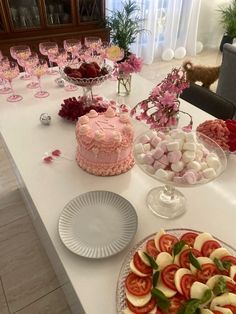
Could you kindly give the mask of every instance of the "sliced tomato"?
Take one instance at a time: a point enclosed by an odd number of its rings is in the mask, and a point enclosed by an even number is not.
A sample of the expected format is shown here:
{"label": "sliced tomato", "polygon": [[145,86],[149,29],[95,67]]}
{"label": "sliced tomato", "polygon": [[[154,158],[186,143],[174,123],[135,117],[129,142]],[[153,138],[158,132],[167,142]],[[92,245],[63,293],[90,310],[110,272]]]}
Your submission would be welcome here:
{"label": "sliced tomato", "polygon": [[229,304],[230,305],[225,305],[222,307],[230,309],[233,313],[234,314],[236,314],[236,306]]}
{"label": "sliced tomato", "polygon": [[160,309],[158,307],[155,314],[164,314],[164,312]]}
{"label": "sliced tomato", "polygon": [[190,269],[189,253],[192,252],[192,253],[196,258],[202,256],[201,252],[197,250],[192,248],[193,249],[189,249],[183,250],[180,254],[179,258],[179,262],[181,266],[181,267]]}
{"label": "sliced tomato", "polygon": [[208,279],[209,279],[213,276],[219,274],[218,268],[214,265],[216,264],[206,263],[201,265],[201,270],[197,270],[196,274],[197,280],[203,283],[206,283]]}
{"label": "sliced tomato", "polygon": [[142,296],[147,294],[151,291],[152,285],[152,281],[150,277],[140,277],[133,273],[130,273],[127,277],[125,281],[125,286],[129,293],[136,296]]}
{"label": "sliced tomato", "polygon": [[168,234],[163,234],[159,239],[159,246],[161,251],[163,252],[167,252],[171,254],[172,252],[173,246],[179,241],[178,238],[172,235]]}
{"label": "sliced tomato", "polygon": [[229,281],[226,281],[226,286],[229,292],[236,293],[236,284],[233,283]]}
{"label": "sliced tomato", "polygon": [[168,310],[168,314],[174,314],[178,313],[178,312],[182,306],[186,301],[186,299],[180,294],[176,294],[174,297],[170,298],[170,306]]}
{"label": "sliced tomato", "polygon": [[186,242],[186,244],[190,246],[191,247],[193,247],[195,240],[198,235],[197,233],[193,232],[186,232],[188,233],[184,233],[180,238],[180,240],[182,240]]}
{"label": "sliced tomato", "polygon": [[180,282],[180,286],[182,291],[185,298],[188,299],[190,298],[190,289],[193,283],[197,280],[195,276],[191,274],[186,274],[184,275],[183,275]]}
{"label": "sliced tomato", "polygon": [[221,258],[221,261],[227,261],[234,265],[236,265],[236,257],[229,255],[227,256],[225,256]]}
{"label": "sliced tomato", "polygon": [[141,259],[137,251],[134,255],[133,260],[134,266],[142,273],[147,275],[148,276],[152,275],[153,271],[152,267],[145,264]]}
{"label": "sliced tomato", "polygon": [[217,310],[213,310],[211,311],[215,314],[223,314],[223,313]]}
{"label": "sliced tomato", "polygon": [[161,273],[161,277],[164,284],[169,288],[173,290],[176,290],[176,287],[174,281],[174,277],[176,272],[179,268],[179,266],[175,264],[171,264],[169,265],[168,265],[164,268],[163,269]]}
{"label": "sliced tomato", "polygon": [[159,253],[159,252],[156,247],[155,244],[155,243],[154,239],[151,239],[147,241],[146,245],[146,249],[147,253],[155,259],[156,259],[156,258]]}
{"label": "sliced tomato", "polygon": [[127,305],[130,311],[136,314],[146,314],[153,310],[155,308],[156,304],[156,301],[153,297],[147,304],[141,307],[137,307],[135,306],[126,299]]}
{"label": "sliced tomato", "polygon": [[221,247],[221,246],[217,241],[213,240],[207,240],[209,241],[205,241],[201,249],[201,252],[203,256],[209,257],[212,252],[216,249]]}

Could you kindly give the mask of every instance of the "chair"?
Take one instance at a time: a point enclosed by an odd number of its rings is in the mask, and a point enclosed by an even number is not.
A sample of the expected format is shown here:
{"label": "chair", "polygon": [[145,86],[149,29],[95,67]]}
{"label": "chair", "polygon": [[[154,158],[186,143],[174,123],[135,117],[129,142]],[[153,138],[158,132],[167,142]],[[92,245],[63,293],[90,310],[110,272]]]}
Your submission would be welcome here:
{"label": "chair", "polygon": [[[194,83],[190,83],[189,88],[185,89],[180,96],[180,97],[193,105],[214,116],[219,119],[223,119],[224,120],[228,119],[232,119],[236,111],[236,107],[233,103],[211,91],[205,88]],[[235,88],[236,90],[236,85]]]}
{"label": "chair", "polygon": [[236,46],[226,43],[223,47],[223,54],[222,63],[220,69],[219,78],[217,87],[216,92],[216,94],[230,101],[236,105]]}

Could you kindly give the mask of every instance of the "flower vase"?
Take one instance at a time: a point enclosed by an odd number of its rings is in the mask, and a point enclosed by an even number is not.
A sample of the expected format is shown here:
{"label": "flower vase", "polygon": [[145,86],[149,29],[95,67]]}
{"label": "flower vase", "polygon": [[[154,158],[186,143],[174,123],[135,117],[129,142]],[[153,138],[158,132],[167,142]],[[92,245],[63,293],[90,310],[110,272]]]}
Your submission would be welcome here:
{"label": "flower vase", "polygon": [[117,76],[118,84],[118,95],[122,96],[126,96],[130,94],[131,90],[131,78],[132,78],[131,74],[126,75],[122,74],[120,74]]}

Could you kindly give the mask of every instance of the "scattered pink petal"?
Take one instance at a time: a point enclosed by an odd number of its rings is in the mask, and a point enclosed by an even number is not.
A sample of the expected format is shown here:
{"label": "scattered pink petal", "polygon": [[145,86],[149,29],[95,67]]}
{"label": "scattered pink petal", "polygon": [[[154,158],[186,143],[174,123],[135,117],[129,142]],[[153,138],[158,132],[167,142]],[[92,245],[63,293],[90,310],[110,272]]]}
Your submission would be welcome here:
{"label": "scattered pink petal", "polygon": [[53,160],[52,156],[47,156],[43,158],[43,161],[46,163],[51,163]]}
{"label": "scattered pink petal", "polygon": [[53,151],[52,150],[52,155],[58,157],[61,155],[61,151],[57,149]]}

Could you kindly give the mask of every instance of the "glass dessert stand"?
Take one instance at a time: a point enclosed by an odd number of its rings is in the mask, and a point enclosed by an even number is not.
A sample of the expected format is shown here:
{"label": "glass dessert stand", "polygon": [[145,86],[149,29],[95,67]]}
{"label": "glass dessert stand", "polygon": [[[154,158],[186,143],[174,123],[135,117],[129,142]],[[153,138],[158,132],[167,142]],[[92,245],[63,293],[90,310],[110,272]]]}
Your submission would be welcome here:
{"label": "glass dessert stand", "polygon": [[[106,74],[102,75],[92,78],[77,78],[70,76],[67,75],[64,71],[65,68],[61,68],[60,71],[62,78],[72,84],[79,86],[83,88],[83,101],[85,105],[89,107],[93,104],[93,92],[92,90],[93,86],[99,85],[101,84],[111,77],[112,71],[112,67],[108,65],[104,65],[104,67],[102,67],[106,69]],[[80,64],[74,65],[76,64],[73,64],[73,68],[79,68]]]}
{"label": "glass dessert stand", "polygon": [[227,163],[227,159],[225,153],[222,148],[208,137],[199,132],[186,132],[176,129],[171,130],[165,130],[160,132],[150,131],[146,131],[136,138],[134,148],[134,153],[136,164],[148,175],[164,184],[164,186],[156,187],[149,191],[146,201],[148,208],[156,215],[162,218],[171,219],[179,216],[185,213],[186,209],[186,199],[183,193],[176,189],[176,187],[192,187],[207,183],[215,179],[225,170]]}

